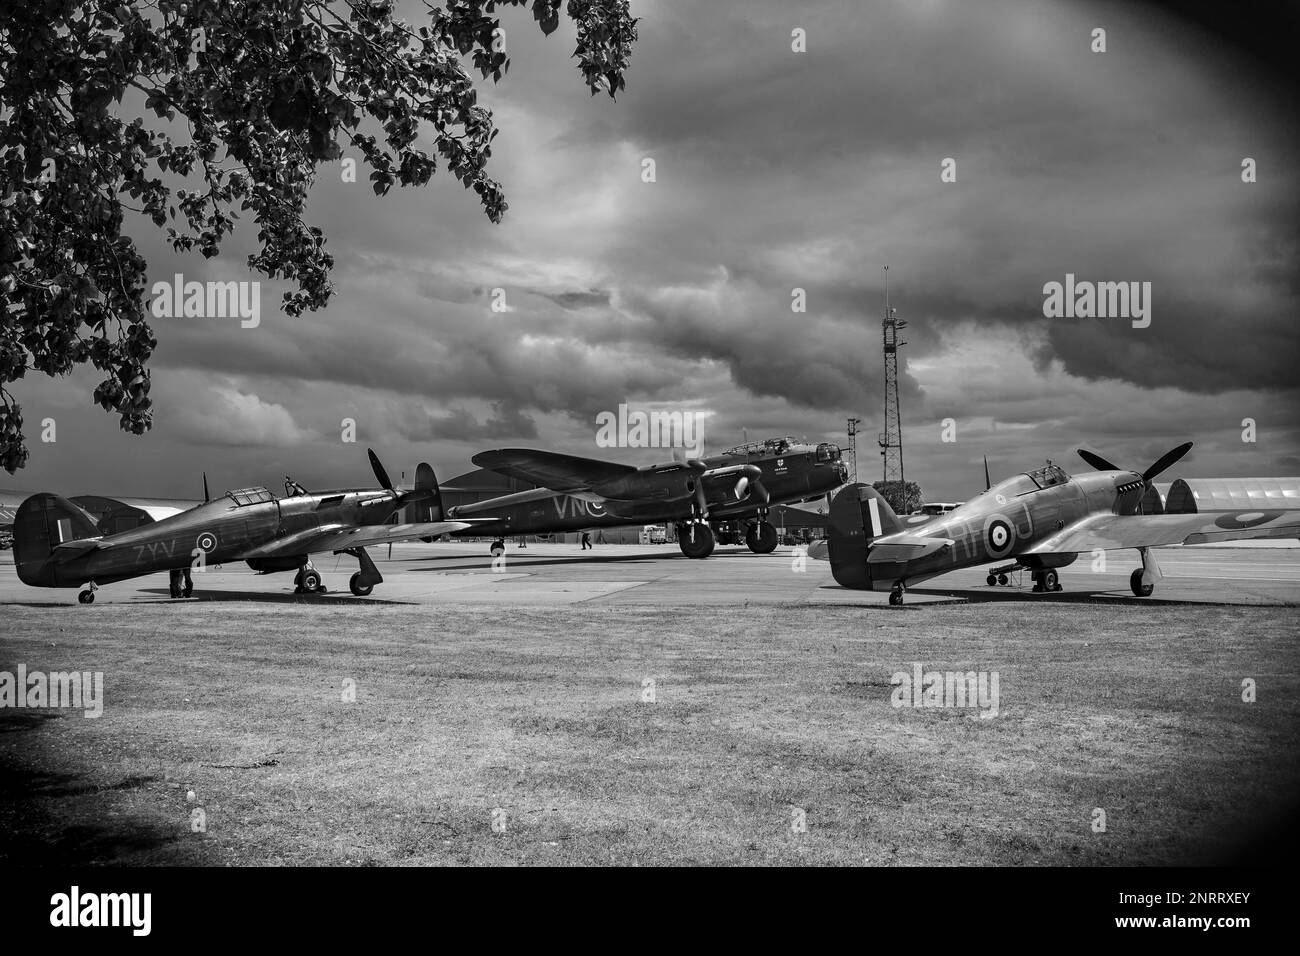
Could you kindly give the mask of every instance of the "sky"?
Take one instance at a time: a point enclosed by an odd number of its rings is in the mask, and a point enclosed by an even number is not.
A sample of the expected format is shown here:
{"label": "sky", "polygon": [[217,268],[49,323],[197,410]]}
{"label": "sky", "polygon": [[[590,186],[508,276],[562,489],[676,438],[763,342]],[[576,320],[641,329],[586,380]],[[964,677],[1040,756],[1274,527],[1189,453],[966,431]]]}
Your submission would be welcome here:
{"label": "sky", "polygon": [[[155,319],[154,429],[131,437],[90,401],[95,374],[19,382],[31,452],[29,465],[0,487],[73,493],[198,496],[204,470],[216,488],[279,483],[289,473],[309,488],[373,483],[363,449],[373,447],[394,476],[428,460],[444,480],[469,470],[475,451],[519,445],[648,465],[662,451],[596,447],[596,415],[622,405],[703,414],[707,453],[773,434],[846,444],[845,418],[863,418],[858,475],[878,479],[885,379],[880,345],[886,264],[891,304],[909,324],[899,362],[905,471],[930,500],[962,500],[983,489],[983,456],[995,480],[1054,460],[1081,472],[1080,446],[1138,471],[1184,440],[1196,447],[1163,478],[1300,474],[1300,303],[1296,109],[1276,79],[1226,41],[1143,5],[1011,0],[631,0],[640,35],[619,101],[588,94],[575,65],[571,24],[544,38],[525,9],[500,11],[512,68],[499,85],[479,84],[499,128],[490,168],[511,204],[501,225],[490,224],[473,194],[442,172],[427,187],[374,196],[365,178],[343,183],[337,163],[321,167],[308,209],[337,261],[329,307],[294,318],[275,311],[283,286],[263,280],[261,324],[211,318]],[[1150,321],[1044,316],[1044,285],[1070,275],[1086,281],[1150,283]],[[158,231],[144,224],[132,232],[150,266],[150,280],[247,280],[252,234],[240,230],[215,260],[173,254]],[[343,441],[342,419],[356,420],[356,443]],[[40,441],[44,418],[56,421],[55,442]],[[792,289],[804,289],[806,312],[792,312]],[[1255,160],[1256,182],[1242,182],[1245,157]],[[1105,30],[1105,52],[1093,52],[1095,29]],[[505,311],[492,311],[494,289],[504,290]],[[806,51],[795,52],[793,30],[804,30]],[[940,179],[948,158],[956,181]]]}

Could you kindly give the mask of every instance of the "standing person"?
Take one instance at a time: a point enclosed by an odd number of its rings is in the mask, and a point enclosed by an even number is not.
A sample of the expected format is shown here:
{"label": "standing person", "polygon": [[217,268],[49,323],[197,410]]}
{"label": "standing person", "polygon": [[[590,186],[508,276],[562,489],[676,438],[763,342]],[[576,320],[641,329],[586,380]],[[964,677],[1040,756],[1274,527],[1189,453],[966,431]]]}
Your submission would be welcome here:
{"label": "standing person", "polygon": [[173,569],[169,571],[170,594],[171,598],[176,599],[181,598],[181,571],[178,569]]}
{"label": "standing person", "polygon": [[583,530],[581,537],[581,550],[593,549],[593,546],[591,542],[590,532]]}
{"label": "standing person", "polygon": [[184,598],[188,598],[192,596],[193,590],[193,584],[191,576],[191,565],[186,565],[180,572],[183,577],[180,596]]}

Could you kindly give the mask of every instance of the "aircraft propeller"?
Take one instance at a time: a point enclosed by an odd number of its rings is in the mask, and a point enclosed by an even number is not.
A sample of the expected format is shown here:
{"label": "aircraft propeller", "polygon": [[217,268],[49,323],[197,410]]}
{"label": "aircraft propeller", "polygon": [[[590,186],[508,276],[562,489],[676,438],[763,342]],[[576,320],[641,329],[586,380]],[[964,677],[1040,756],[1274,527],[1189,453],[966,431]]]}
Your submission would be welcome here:
{"label": "aircraft propeller", "polygon": [[[1152,486],[1153,479],[1179,460],[1194,446],[1190,441],[1171,449],[1139,475],[1143,484],[1143,499]],[[1077,452],[1083,460],[1098,470],[1121,471],[1119,467],[1098,455],[1080,448]],[[1142,508],[1142,498],[1134,505],[1140,512]]]}
{"label": "aircraft propeller", "polygon": [[423,501],[434,497],[434,492],[430,489],[419,488],[401,493],[397,492],[386,470],[373,450],[367,449],[368,455],[373,472],[381,487],[393,494],[395,507],[401,507],[414,502]]}
{"label": "aircraft propeller", "polygon": [[381,487],[389,491],[394,491],[394,487],[386,471],[380,461],[378,457],[372,449],[367,449],[369,460],[373,471]]}
{"label": "aircraft propeller", "polygon": [[[1141,474],[1143,482],[1148,485],[1157,476],[1179,460],[1193,447],[1193,443],[1189,441],[1167,452]],[[1122,470],[1116,465],[1094,453],[1080,448],[1077,452],[1084,461],[1098,470]]]}

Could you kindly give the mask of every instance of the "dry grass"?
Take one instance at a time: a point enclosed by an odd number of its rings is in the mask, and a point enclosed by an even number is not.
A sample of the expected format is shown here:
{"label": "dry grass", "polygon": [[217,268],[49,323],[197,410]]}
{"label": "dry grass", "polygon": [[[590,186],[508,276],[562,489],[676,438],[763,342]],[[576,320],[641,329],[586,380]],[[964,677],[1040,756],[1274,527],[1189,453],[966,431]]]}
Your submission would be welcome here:
{"label": "dry grass", "polygon": [[[892,609],[783,607],[681,610],[583,605],[526,611],[503,607],[272,606],[238,603],[3,609],[0,669],[103,670],[108,704],[101,720],[47,711],[0,711],[0,859],[9,862],[387,864],[503,863],[1158,864],[1214,861],[1241,841],[1243,821],[1262,821],[1288,807],[1297,788],[1298,675],[1294,609],[987,605]],[[889,675],[916,660],[940,669],[999,671],[1003,712],[991,721],[953,710],[898,710],[890,706]],[[190,833],[189,789],[206,814],[207,833]],[[1259,681],[1259,702],[1241,702],[1243,677]],[[792,833],[792,807],[806,812],[807,833]],[[1089,826],[1097,806],[1107,811],[1107,833]],[[356,680],[357,702],[342,701],[343,679]],[[641,701],[645,678],[655,680],[656,703]],[[505,832],[493,832],[492,810],[506,811]]]}

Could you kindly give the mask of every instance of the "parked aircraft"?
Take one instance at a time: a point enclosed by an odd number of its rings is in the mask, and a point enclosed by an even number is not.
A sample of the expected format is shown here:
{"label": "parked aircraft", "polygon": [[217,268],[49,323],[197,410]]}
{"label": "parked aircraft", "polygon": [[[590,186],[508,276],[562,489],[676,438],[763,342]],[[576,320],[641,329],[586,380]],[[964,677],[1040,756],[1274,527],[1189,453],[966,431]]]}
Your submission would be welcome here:
{"label": "parked aircraft", "polygon": [[492,519],[474,527],[473,533],[498,535],[492,547],[494,555],[503,551],[506,536],[544,534],[613,526],[676,522],[681,551],[690,558],[704,558],[713,552],[718,538],[714,529],[726,522],[742,521],[746,546],[758,554],[770,553],[777,545],[777,531],[767,519],[770,505],[814,500],[828,494],[848,480],[840,449],[832,444],[804,444],[790,437],[738,445],[716,456],[641,467],[538,450],[506,449],[481,452],[471,459],[478,466],[541,486],[534,490],[452,508],[446,516],[454,520]]}
{"label": "parked aircraft", "polygon": [[1131,573],[1130,588],[1136,596],[1149,596],[1161,574],[1152,548],[1165,545],[1203,543],[1248,538],[1300,538],[1300,511],[1271,508],[1249,511],[1160,514],[1143,513],[1143,500],[1149,500],[1154,478],[1181,458],[1193,445],[1189,442],[1168,452],[1142,473],[1121,469],[1088,450],[1078,453],[1097,470],[1072,476],[1049,461],[1045,467],[1003,481],[952,511],[909,528],[876,490],[858,483],[844,488],[831,501],[829,539],[810,548],[809,555],[830,562],[834,579],[846,588],[890,590],[890,604],[902,604],[906,587],[960,568],[1007,560],[1011,563],[989,575],[990,586],[1009,570],[1030,570],[1035,592],[1062,591],[1057,570],[1074,562],[1080,553],[1136,548],[1143,565]]}
{"label": "parked aircraft", "polygon": [[433,470],[426,463],[418,466],[415,490],[398,493],[372,450],[367,454],[381,489],[310,493],[288,478],[283,499],[260,487],[235,490],[193,508],[117,534],[103,534],[87,512],[70,500],[45,492],[28,497],[18,508],[14,520],[14,560],[20,580],[33,587],[81,588],[80,603],[91,603],[99,586],[162,571],[242,560],[260,573],[296,570],[297,593],[322,592],[326,589],[309,556],[322,552],[345,553],[358,559],[360,568],[350,579],[350,591],[363,597],[384,580],[365,550],[368,546],[427,538],[471,527],[471,522],[439,520],[414,524],[386,524],[400,508],[438,498]]}

